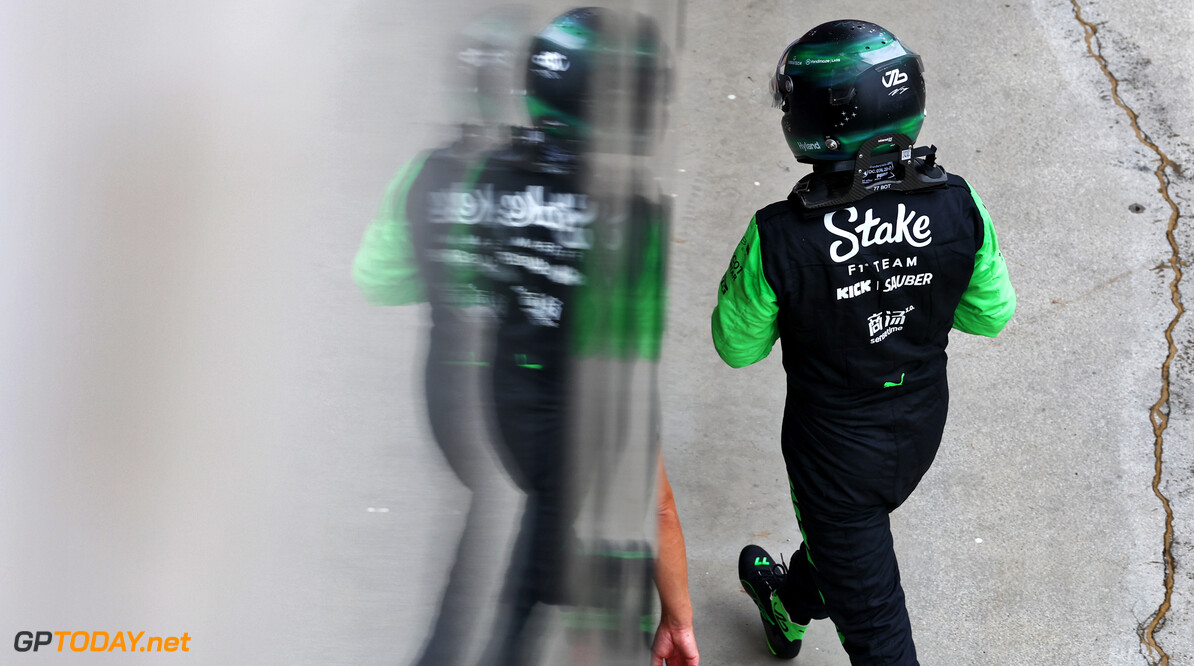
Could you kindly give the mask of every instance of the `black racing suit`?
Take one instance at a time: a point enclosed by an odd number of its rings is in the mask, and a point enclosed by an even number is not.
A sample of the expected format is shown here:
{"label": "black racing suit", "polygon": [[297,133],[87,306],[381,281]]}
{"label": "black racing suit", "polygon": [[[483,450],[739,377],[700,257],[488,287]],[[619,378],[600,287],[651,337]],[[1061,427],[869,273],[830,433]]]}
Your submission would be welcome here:
{"label": "black racing suit", "polygon": [[480,154],[464,140],[414,157],[391,181],[374,221],[365,234],[353,266],[354,279],[371,303],[386,306],[428,301],[431,321],[424,379],[428,415],[434,439],[458,479],[471,491],[469,508],[436,620],[415,665],[426,666],[462,663],[476,632],[463,618],[474,614],[477,583],[491,558],[485,551],[492,536],[486,509],[492,498],[485,468],[487,435],[479,385],[484,372],[483,338],[488,297],[478,282],[480,239],[474,226],[463,222],[456,213],[464,182],[475,169]]}
{"label": "black racing suit", "polygon": [[847,205],[810,211],[795,196],[757,211],[720,285],[712,326],[715,346],[726,363],[738,368],[766,357],[776,339],[781,340],[788,388],[781,440],[795,509],[804,540],[779,595],[794,619],[832,617],[854,664],[917,664],[887,516],[908,497],[934,459],[945,424],[948,401],[945,352],[950,328],[994,337],[1014,312],[1015,298],[986,208],[964,180],[952,174],[943,186],[907,192],[879,192]]}
{"label": "black racing suit", "polygon": [[[576,153],[532,137],[534,131],[503,148],[480,156],[455,146],[419,155],[395,177],[354,263],[354,278],[372,303],[394,305],[427,300],[432,307],[426,390],[433,434],[458,477],[475,492],[439,618],[418,663],[458,663],[467,646],[467,617],[473,615],[466,575],[488,569],[467,560],[478,553],[487,561],[493,558],[477,545],[481,479],[474,433],[479,411],[460,401],[480,376],[477,365],[491,364],[493,412],[498,431],[495,443],[501,464],[528,496],[503,594],[505,604],[491,645],[484,651],[486,663],[509,665],[531,662],[535,639],[525,627],[534,605],[570,602],[564,567],[575,555],[573,529],[582,482],[574,469],[578,439],[573,420],[581,410],[591,431],[583,438],[587,447],[610,438],[596,434],[608,400],[590,390],[586,399],[602,402],[580,409],[573,384],[576,359],[657,360],[663,321],[663,278],[666,213],[653,197],[596,197],[586,192],[582,161]],[[493,320],[484,322],[494,339],[479,349],[477,311],[489,312]],[[632,193],[646,178],[629,172]]]}
{"label": "black racing suit", "polygon": [[[577,363],[583,359],[656,359],[662,330],[663,242],[666,214],[653,198],[633,194],[646,179],[637,173],[617,173],[631,185],[626,194],[595,193],[585,171],[587,160],[547,141],[520,141],[491,155],[471,185],[474,206],[486,235],[484,275],[495,305],[496,325],[493,357],[493,394],[496,419],[501,436],[500,456],[513,479],[528,496],[503,597],[507,606],[488,657],[505,666],[532,663],[533,640],[524,626],[535,604],[587,604],[566,581],[567,563],[575,561],[580,548],[573,530],[581,495],[596,479],[590,466],[599,455],[616,456],[616,452],[591,450],[599,445],[592,416],[607,413],[600,390],[578,391],[578,382],[597,380],[591,367]],[[642,461],[652,466],[653,455]]]}
{"label": "black racing suit", "polygon": [[499,456],[515,483],[526,493],[526,503],[503,594],[504,608],[494,640],[486,652],[486,663],[512,665],[530,662],[535,639],[525,625],[536,603],[557,604],[565,602],[565,569],[572,540],[571,526],[578,510],[572,478],[569,426],[569,338],[573,310],[568,305],[582,280],[581,265],[591,241],[591,226],[597,211],[592,199],[581,191],[578,157],[542,144],[517,142],[490,155],[471,186],[469,209],[475,211],[482,233],[486,235],[484,272],[492,292],[496,315],[492,383],[495,415],[500,435]]}

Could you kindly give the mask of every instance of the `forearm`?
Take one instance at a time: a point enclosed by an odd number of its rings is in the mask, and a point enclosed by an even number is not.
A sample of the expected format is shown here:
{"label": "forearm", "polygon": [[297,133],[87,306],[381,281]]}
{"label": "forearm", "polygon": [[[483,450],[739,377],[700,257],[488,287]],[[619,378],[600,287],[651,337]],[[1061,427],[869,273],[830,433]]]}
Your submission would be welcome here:
{"label": "forearm", "polygon": [[685,542],[672,491],[661,458],[659,464],[659,487],[658,518],[659,522],[658,549],[655,576],[661,604],[661,621],[676,626],[692,626],[693,612],[689,594]]}

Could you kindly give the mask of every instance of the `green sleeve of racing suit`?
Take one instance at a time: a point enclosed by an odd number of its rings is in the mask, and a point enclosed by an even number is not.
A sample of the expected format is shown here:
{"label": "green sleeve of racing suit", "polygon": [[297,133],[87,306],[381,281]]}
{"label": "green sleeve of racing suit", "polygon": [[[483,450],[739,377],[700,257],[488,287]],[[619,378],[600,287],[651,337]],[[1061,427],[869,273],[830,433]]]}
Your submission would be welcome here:
{"label": "green sleeve of racing suit", "polygon": [[778,302],[774,291],[763,274],[760,243],[756,220],[752,218],[742,239],[735,251],[729,266],[720,283],[716,305],[712,313],[712,335],[715,348],[723,360],[729,365],[736,368],[752,364],[768,356],[779,336],[777,318]]}
{"label": "green sleeve of racing suit", "polygon": [[971,280],[955,312],[953,327],[967,333],[995,337],[1011,319],[1016,305],[1016,297],[1004,258],[999,248],[997,238],[988,212],[978,195],[970,187],[970,192],[983,220],[984,231],[983,242],[975,258],[975,265]]}
{"label": "green sleeve of racing suit", "polygon": [[352,267],[353,279],[367,300],[374,305],[402,305],[426,300],[425,287],[416,263],[406,213],[408,193],[429,155],[423,154],[413,159],[403,167],[390,183],[373,222],[365,233]]}

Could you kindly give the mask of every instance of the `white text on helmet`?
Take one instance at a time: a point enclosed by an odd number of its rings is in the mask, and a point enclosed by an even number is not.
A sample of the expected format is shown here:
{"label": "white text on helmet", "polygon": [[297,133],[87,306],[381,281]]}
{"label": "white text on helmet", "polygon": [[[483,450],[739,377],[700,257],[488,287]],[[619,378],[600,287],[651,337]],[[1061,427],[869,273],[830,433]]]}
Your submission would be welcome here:
{"label": "white text on helmet", "polygon": [[561,53],[550,51],[545,51],[532,55],[531,62],[537,66],[553,72],[560,72],[567,71],[570,67],[570,63],[567,57]]}
{"label": "white text on helmet", "polygon": [[908,79],[908,74],[901,72],[899,68],[895,68],[884,73],[882,81],[884,87],[888,88],[905,83]]}

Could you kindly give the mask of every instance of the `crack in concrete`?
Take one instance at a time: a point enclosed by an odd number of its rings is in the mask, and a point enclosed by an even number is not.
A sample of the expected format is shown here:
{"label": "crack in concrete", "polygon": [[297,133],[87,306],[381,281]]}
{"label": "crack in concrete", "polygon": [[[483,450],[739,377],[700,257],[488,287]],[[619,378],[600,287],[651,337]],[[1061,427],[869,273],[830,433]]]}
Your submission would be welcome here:
{"label": "crack in concrete", "polygon": [[1123,101],[1118,91],[1120,81],[1110,70],[1107,60],[1102,54],[1101,43],[1096,37],[1099,27],[1083,18],[1081,8],[1076,0],[1070,0],[1077,20],[1083,27],[1087,49],[1111,84],[1111,94],[1115,104],[1125,111],[1138,140],[1160,159],[1154,173],[1159,183],[1158,190],[1171,209],[1166,235],[1171,251],[1169,265],[1175,273],[1169,286],[1176,313],[1164,333],[1168,346],[1167,356],[1161,368],[1161,390],[1159,399],[1150,409],[1149,414],[1154,436],[1154,473],[1152,488],[1155,496],[1160,500],[1165,512],[1165,526],[1163,544],[1163,560],[1165,568],[1163,601],[1147,620],[1137,625],[1137,633],[1146,651],[1145,656],[1153,666],[1168,666],[1170,657],[1157,641],[1156,633],[1165,626],[1167,614],[1171,607],[1176,566],[1173,553],[1174,531],[1174,514],[1169,500],[1161,490],[1164,467],[1164,435],[1169,423],[1170,407],[1170,369],[1178,352],[1173,333],[1185,311],[1181,298],[1180,283],[1183,277],[1180,249],[1175,235],[1181,210],[1169,192],[1169,169],[1180,175],[1181,170],[1140,127],[1138,114]]}

